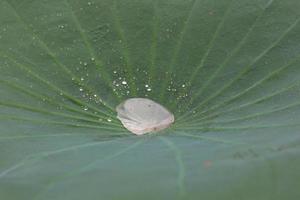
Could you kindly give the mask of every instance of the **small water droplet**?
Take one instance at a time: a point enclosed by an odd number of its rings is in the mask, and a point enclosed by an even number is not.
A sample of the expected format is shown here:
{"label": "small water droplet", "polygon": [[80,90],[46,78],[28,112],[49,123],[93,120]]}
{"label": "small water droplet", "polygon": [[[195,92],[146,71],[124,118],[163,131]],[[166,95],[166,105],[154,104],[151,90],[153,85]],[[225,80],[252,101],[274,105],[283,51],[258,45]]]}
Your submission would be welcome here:
{"label": "small water droplet", "polygon": [[84,107],[84,111],[87,111],[89,109],[86,107]]}
{"label": "small water droplet", "polygon": [[144,86],[147,88],[150,86],[147,84]]}
{"label": "small water droplet", "polygon": [[183,89],[186,85],[184,84],[182,84]]}
{"label": "small water droplet", "polygon": [[95,61],[95,58],[93,57],[90,59],[93,61]]}
{"label": "small water droplet", "polygon": [[109,122],[113,121],[109,118],[106,120]]}
{"label": "small water droplet", "polygon": [[84,81],[84,78],[82,77],[79,79],[82,81]]}
{"label": "small water droplet", "polygon": [[125,85],[128,83],[126,81],[122,81],[122,84]]}
{"label": "small water droplet", "polygon": [[151,88],[147,88],[147,91],[151,91],[152,89]]}
{"label": "small water droplet", "polygon": [[79,88],[79,92],[80,90],[82,93],[83,89],[84,88]]}

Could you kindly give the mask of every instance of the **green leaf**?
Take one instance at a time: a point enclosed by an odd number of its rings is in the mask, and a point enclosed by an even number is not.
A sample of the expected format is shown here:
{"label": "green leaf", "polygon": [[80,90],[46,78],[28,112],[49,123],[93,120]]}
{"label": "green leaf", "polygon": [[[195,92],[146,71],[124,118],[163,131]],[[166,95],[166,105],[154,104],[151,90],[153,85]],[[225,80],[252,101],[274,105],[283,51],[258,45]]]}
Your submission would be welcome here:
{"label": "green leaf", "polygon": [[[300,133],[300,0],[90,0],[0,0],[0,200],[15,200],[150,199],[224,199],[233,200],[300,199]],[[160,103],[175,114],[175,123],[171,128],[159,133],[142,136],[136,136],[128,132],[116,118],[115,106],[130,97],[145,97]]]}

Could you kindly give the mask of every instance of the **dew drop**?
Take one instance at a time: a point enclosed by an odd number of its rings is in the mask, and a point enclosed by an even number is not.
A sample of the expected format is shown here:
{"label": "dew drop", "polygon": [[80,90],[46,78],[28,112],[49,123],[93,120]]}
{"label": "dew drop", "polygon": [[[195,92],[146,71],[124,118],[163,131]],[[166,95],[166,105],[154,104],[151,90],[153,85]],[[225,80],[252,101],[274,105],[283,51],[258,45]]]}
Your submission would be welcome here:
{"label": "dew drop", "polygon": [[125,85],[128,83],[126,81],[122,81],[122,84]]}

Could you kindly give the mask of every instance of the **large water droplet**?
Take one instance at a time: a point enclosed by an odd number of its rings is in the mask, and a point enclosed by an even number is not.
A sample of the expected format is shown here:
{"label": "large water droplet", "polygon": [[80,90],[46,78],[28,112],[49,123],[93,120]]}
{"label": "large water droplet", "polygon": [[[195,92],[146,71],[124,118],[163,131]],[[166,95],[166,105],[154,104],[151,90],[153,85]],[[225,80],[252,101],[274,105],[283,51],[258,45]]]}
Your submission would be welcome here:
{"label": "large water droplet", "polygon": [[170,126],[174,121],[174,115],[165,108],[159,104],[149,99],[143,98],[131,98],[117,106],[118,118],[122,123],[128,130],[137,135],[142,135],[146,133],[158,131],[162,130]]}

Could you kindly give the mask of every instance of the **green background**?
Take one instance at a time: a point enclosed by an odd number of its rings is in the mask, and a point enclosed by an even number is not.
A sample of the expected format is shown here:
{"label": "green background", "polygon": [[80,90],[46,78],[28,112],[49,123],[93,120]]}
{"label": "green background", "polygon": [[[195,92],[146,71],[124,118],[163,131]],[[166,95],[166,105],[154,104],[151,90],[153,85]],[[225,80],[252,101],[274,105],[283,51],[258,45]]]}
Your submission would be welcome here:
{"label": "green background", "polygon": [[[224,199],[233,200],[300,199],[300,65],[300,0],[294,0],[69,0],[0,0],[0,200],[26,200],[159,199],[203,199],[207,200]],[[146,97],[158,102],[175,114],[175,122],[172,127],[160,133],[137,137],[125,130],[116,118],[115,107],[129,97]]]}

